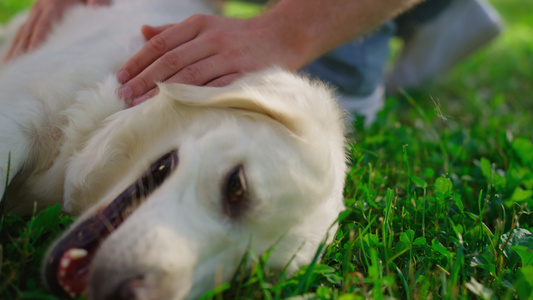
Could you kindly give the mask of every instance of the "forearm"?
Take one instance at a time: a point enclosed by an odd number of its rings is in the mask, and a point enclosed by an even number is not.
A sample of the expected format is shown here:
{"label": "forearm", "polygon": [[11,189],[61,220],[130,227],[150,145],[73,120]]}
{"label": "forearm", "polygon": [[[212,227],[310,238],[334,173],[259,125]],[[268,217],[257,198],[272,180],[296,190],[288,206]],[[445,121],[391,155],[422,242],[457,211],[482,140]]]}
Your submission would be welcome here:
{"label": "forearm", "polygon": [[369,32],[385,21],[394,17],[422,0],[282,0],[265,14],[263,18],[269,18],[272,24],[277,24],[281,38],[302,58],[301,66],[310,62],[326,52],[351,39]]}
{"label": "forearm", "polygon": [[[117,77],[124,86],[119,89],[119,95],[129,103],[137,104],[157,94],[156,81],[215,86],[224,86],[246,73],[252,72],[276,65],[295,72],[326,52],[343,43],[370,30],[421,0],[281,0],[277,4],[261,16],[244,20],[202,15],[196,15],[182,22],[154,28],[143,28],[143,34],[150,41],[118,71]],[[165,45],[162,50],[160,45]]]}

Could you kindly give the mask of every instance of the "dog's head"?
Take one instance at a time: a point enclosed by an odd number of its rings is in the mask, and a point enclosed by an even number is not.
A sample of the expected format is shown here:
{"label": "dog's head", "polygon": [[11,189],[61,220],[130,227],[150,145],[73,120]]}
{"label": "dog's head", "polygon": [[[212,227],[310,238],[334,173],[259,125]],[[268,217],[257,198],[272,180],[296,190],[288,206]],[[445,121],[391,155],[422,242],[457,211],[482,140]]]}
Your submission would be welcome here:
{"label": "dog's head", "polygon": [[310,262],[341,209],[345,164],[342,115],[330,92],[325,86],[277,69],[272,69],[246,76],[227,87],[211,88],[173,84],[160,86],[161,92],[153,99],[137,107],[122,111],[110,117],[72,160],[67,171],[66,192],[66,207],[75,212],[85,211],[77,221],[50,250],[46,258],[44,272],[46,284],[55,292],[77,295],[87,290],[90,299],[179,299],[198,296],[218,284],[228,281],[246,251],[260,254],[272,248],[268,263],[272,269],[288,267],[290,272]]}

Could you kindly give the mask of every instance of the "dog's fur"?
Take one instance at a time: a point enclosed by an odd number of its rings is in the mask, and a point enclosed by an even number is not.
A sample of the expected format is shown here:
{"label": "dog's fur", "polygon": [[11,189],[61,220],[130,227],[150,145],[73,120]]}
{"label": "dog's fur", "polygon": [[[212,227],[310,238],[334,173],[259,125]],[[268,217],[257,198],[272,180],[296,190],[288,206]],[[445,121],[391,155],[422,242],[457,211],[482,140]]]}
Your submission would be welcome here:
{"label": "dog's fur", "polygon": [[[117,0],[111,7],[98,9],[79,6],[71,9],[40,48],[0,67],[0,183],[5,182],[10,162],[6,204],[9,210],[28,213],[36,202],[39,208],[62,202],[65,211],[81,216],[56,245],[60,244],[86,220],[99,214],[112,200],[140,177],[158,158],[172,150],[177,150],[179,162],[176,168],[118,228],[110,228],[111,234],[101,242],[90,266],[88,292],[90,299],[111,299],[130,280],[140,280],[128,290],[141,299],[179,299],[199,296],[217,283],[228,281],[243,254],[248,250],[260,254],[276,244],[268,262],[272,269],[282,268],[288,263],[289,272],[310,262],[341,209],[345,167],[342,115],[329,90],[321,83],[309,81],[276,68],[248,75],[223,89],[161,83],[159,95],[140,105],[129,109],[116,95],[117,84],[113,73],[145,43],[139,31],[141,24],[158,25],[177,22],[195,13],[204,13],[209,10],[198,0]],[[225,198],[228,174],[240,166],[245,174],[246,197],[233,212]],[[0,196],[5,191],[1,183]]]}

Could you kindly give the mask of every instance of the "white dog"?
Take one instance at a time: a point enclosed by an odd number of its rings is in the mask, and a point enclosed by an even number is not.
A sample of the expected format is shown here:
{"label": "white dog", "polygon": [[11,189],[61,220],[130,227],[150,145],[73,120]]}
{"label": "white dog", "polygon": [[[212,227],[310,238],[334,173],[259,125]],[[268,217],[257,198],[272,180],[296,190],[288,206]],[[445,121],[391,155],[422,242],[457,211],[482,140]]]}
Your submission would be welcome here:
{"label": "white dog", "polygon": [[39,207],[61,202],[66,211],[80,216],[73,226],[52,246],[44,261],[44,281],[53,293],[74,296],[85,293],[92,299],[180,299],[197,297],[219,283],[229,280],[244,253],[249,250],[259,254],[276,244],[268,262],[272,269],[282,268],[290,261],[289,272],[309,263],[342,208],[345,163],[342,114],[328,89],[322,84],[276,69],[250,74],[223,89],[161,83],[159,95],[138,106],[128,109],[115,93],[119,85],[113,76],[118,68],[144,44],[139,29],[142,24],[158,25],[177,22],[195,13],[204,13],[209,10],[198,0],[117,0],[111,7],[98,9],[79,7],[72,8],[40,48],[0,67],[0,183],[9,182],[6,195],[8,209],[26,214],[36,202]]}

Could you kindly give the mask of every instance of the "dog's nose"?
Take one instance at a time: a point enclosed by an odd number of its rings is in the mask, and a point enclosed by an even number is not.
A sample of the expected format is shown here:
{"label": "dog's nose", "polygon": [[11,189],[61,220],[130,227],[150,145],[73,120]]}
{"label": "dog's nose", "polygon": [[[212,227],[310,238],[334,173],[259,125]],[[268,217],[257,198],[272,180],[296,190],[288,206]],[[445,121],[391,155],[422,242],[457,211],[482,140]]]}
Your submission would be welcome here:
{"label": "dog's nose", "polygon": [[109,299],[120,300],[151,300],[152,296],[150,290],[143,277],[138,277],[126,280],[119,284],[116,291]]}

